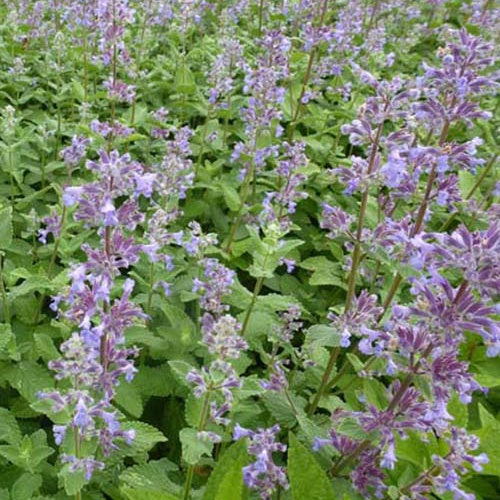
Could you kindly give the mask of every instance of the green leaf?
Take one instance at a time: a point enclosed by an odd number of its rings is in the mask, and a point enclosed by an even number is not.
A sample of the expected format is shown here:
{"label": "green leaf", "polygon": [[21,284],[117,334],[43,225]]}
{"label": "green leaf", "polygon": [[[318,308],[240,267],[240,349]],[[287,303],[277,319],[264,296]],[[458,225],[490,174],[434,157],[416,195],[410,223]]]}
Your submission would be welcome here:
{"label": "green leaf", "polygon": [[0,324],[0,353],[7,353],[15,340],[11,330],[11,326],[8,324]]}
{"label": "green leaf", "polygon": [[337,329],[327,325],[323,325],[315,325],[309,328],[307,332],[305,343],[306,347],[310,348],[314,348],[318,346],[335,347],[340,346],[340,338],[341,336]]}
{"label": "green leaf", "polygon": [[186,377],[189,372],[193,369],[193,366],[183,361],[179,360],[168,361],[169,366],[172,370],[177,381],[185,386],[189,386],[188,382],[186,381]]}
{"label": "green leaf", "polygon": [[[459,186],[462,197],[465,198],[471,190],[475,184],[477,180],[477,176],[473,175],[471,172],[463,170],[458,171],[459,179]],[[481,194],[479,190],[476,193],[476,197]]]}
{"label": "green leaf", "polygon": [[289,403],[286,398],[282,393],[279,393],[268,391],[262,397],[264,404],[275,420],[284,427],[291,428],[297,423],[296,417]]}
{"label": "green leaf", "polygon": [[133,383],[143,397],[149,397],[154,396],[161,397],[165,397],[173,393],[174,386],[174,382],[172,379],[172,374],[167,363],[162,365],[153,367],[145,366],[141,366],[139,371],[134,379]]}
{"label": "green leaf", "polygon": [[489,463],[483,465],[483,474],[492,474],[500,477],[500,422],[481,405],[479,405],[479,413],[482,427],[474,432],[480,439],[481,443],[480,450],[488,455]]}
{"label": "green leaf", "polygon": [[202,409],[203,405],[203,398],[196,398],[191,392],[187,398],[185,402],[185,417],[187,424],[195,428],[198,424]]}
{"label": "green leaf", "polygon": [[500,386],[500,364],[497,359],[482,359],[482,360],[473,364],[474,369],[479,372],[474,374],[474,377],[479,384],[488,387],[493,387]]}
{"label": "green leaf", "polygon": [[43,360],[47,362],[48,361],[58,359],[61,355],[55,346],[53,340],[49,335],[42,333],[36,333],[34,336],[36,351]]}
{"label": "green leaf", "polygon": [[347,353],[346,356],[356,372],[359,372],[364,369],[364,364],[356,355],[351,353]]}
{"label": "green leaf", "polygon": [[184,62],[178,66],[175,76],[174,81],[175,91],[180,93],[191,94],[196,91],[196,84],[195,79],[193,74],[189,68]]}
{"label": "green leaf", "polygon": [[448,404],[447,410],[454,418],[453,425],[461,427],[466,428],[468,423],[468,406],[461,402],[457,394],[454,394],[450,400]]}
{"label": "green leaf", "polygon": [[367,401],[377,408],[380,409],[386,408],[387,404],[388,404],[386,390],[385,386],[377,380],[373,379],[368,379],[364,378],[363,381],[363,392],[365,396]]}
{"label": "green leaf", "polygon": [[49,371],[37,363],[28,361],[23,361],[11,369],[8,374],[7,377],[12,387],[18,390],[21,395],[30,402],[35,402],[39,400],[36,393],[54,387],[54,380]]}
{"label": "green leaf", "polygon": [[323,500],[332,500],[336,498],[330,482],[326,473],[319,465],[311,452],[302,444],[298,440],[294,434],[290,432],[289,437],[288,468],[288,472],[293,500],[302,500],[306,499]]}
{"label": "green leaf", "polygon": [[167,475],[170,471],[177,471],[178,467],[167,459],[163,459],[129,467],[120,475],[120,480],[128,486],[140,490],[153,490],[169,492],[175,491],[178,486],[171,482]]}
{"label": "green leaf", "polygon": [[157,329],[159,334],[172,343],[172,346],[178,348],[179,345],[189,346],[192,344],[196,329],[195,325],[191,318],[181,309],[165,302],[162,302],[161,309],[170,323],[171,327],[160,327]]}
{"label": "green leaf", "polygon": [[299,266],[307,270],[314,271],[309,281],[310,285],[317,286],[326,285],[336,286],[347,290],[345,280],[341,277],[343,273],[340,267],[340,264],[333,262],[322,256],[308,258],[299,264]]}
{"label": "green leaf", "polygon": [[334,478],[332,482],[334,490],[336,494],[336,498],[340,500],[367,500],[357,492],[352,485],[352,482],[349,480],[338,478]]}
{"label": "green leaf", "polygon": [[19,478],[14,484],[11,491],[11,496],[12,500],[31,500],[34,493],[38,491],[42,484],[42,476],[37,474],[23,473]]}
{"label": "green leaf", "polygon": [[12,208],[11,206],[0,209],[0,249],[8,249],[12,241],[13,236],[12,215]]}
{"label": "green leaf", "polygon": [[134,430],[136,434],[134,439],[131,445],[125,445],[125,450],[130,455],[148,451],[158,443],[167,441],[167,439],[163,434],[163,433],[153,426],[140,421],[127,421],[122,424],[123,430]]}
{"label": "green leaf", "polygon": [[430,465],[431,453],[425,443],[423,443],[416,433],[411,433],[404,439],[396,439],[396,446],[397,456],[402,459],[412,463],[423,469]]}
{"label": "green leaf", "polygon": [[70,464],[65,464],[61,469],[58,475],[60,485],[62,485],[67,495],[72,496],[76,496],[76,493],[80,492],[87,482],[83,471],[70,472],[69,470]]}
{"label": "green leaf", "polygon": [[0,407],[0,441],[5,441],[10,444],[15,444],[21,441],[22,437],[18,424],[14,416],[5,408]]}
{"label": "green leaf", "polygon": [[204,440],[198,438],[196,429],[190,428],[185,428],[180,431],[179,435],[182,446],[182,457],[189,465],[195,465],[199,462],[200,458],[204,455],[210,456],[212,452],[213,444],[212,442]]}
{"label": "green leaf", "polygon": [[246,490],[243,483],[243,476],[242,469],[248,460],[248,456],[245,442],[242,440],[230,446],[218,461],[207,483],[203,500],[242,500],[246,494]]}
{"label": "green leaf", "polygon": [[227,206],[231,211],[236,212],[239,210],[241,202],[238,192],[234,187],[221,183],[220,187],[224,198],[224,200]]}
{"label": "green leaf", "polygon": [[20,468],[33,472],[42,461],[49,456],[54,453],[53,449],[46,444],[46,433],[41,429],[29,436],[25,435],[19,443],[15,445],[0,445],[0,455]]}
{"label": "green leaf", "polygon": [[11,288],[10,296],[14,299],[36,291],[39,292],[45,292],[49,291],[54,290],[54,286],[47,277],[40,276],[31,276],[19,285]]}
{"label": "green leaf", "polygon": [[143,412],[143,402],[140,394],[136,387],[129,383],[123,382],[118,386],[115,397],[115,401],[118,405],[135,418],[140,418]]}
{"label": "green leaf", "polygon": [[140,490],[134,489],[127,487],[122,487],[120,490],[127,500],[179,500],[180,497],[173,495],[169,493],[156,491],[146,490]]}

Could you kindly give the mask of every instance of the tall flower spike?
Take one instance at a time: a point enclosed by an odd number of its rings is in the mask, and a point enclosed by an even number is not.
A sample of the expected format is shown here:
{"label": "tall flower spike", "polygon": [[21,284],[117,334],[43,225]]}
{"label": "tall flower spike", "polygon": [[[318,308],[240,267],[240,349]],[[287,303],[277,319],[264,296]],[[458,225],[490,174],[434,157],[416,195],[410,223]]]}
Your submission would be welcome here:
{"label": "tall flower spike", "polygon": [[287,448],[283,443],[276,442],[276,434],[280,431],[280,427],[276,425],[268,429],[259,429],[255,431],[243,428],[236,423],[233,435],[233,440],[238,440],[244,438],[249,438],[248,452],[256,458],[255,462],[243,468],[243,477],[246,485],[250,488],[256,490],[262,500],[270,500],[278,485],[285,489],[289,486],[284,468],[276,465],[273,460],[273,453],[278,452],[285,452]]}

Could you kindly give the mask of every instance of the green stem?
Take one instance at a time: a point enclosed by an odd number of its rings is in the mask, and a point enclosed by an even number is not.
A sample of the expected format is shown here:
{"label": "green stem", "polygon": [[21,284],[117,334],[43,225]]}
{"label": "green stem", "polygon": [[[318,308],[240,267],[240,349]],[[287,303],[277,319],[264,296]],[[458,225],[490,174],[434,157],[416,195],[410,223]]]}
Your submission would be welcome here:
{"label": "green stem", "polygon": [[[391,400],[386,411],[389,413],[394,411],[413,382],[419,366],[421,362],[429,356],[435,346],[431,343],[430,343],[416,362],[410,366],[410,370],[401,383],[400,387]],[[363,452],[370,444],[370,440],[363,440],[351,454],[344,456],[336,463],[332,469],[332,475],[337,474]],[[464,280],[461,284],[454,297],[452,304],[456,306],[466,291],[468,286],[468,281]]]}
{"label": "green stem", "polygon": [[[146,7],[145,12],[144,19],[141,28],[140,34],[139,49],[137,59],[137,71],[139,74],[142,63],[144,48],[144,44],[145,36],[148,20],[148,14],[151,8],[152,0],[149,0]],[[131,125],[133,125],[135,120],[136,106],[136,96],[135,96],[132,103],[131,114]]]}
{"label": "green stem", "polygon": [[202,161],[205,150],[205,146],[206,140],[208,133],[208,124],[210,120],[211,114],[211,108],[208,109],[206,121],[204,125],[203,130],[201,141],[200,149],[196,163],[195,168],[195,179],[198,175],[199,171],[199,169],[201,166]]}
{"label": "green stem", "polygon": [[[344,311],[348,312],[352,304],[352,300],[355,294],[355,287],[357,272],[361,258],[361,248],[362,234],[368,201],[369,191],[367,187],[363,194],[359,214],[355,245],[352,258],[351,268],[348,279],[348,289],[345,302],[345,307]],[[336,361],[340,353],[341,346],[337,346],[331,352],[328,363],[317,392],[309,409],[309,415],[313,414],[327,386]],[[368,175],[372,172],[374,166],[383,127],[383,123],[380,123],[377,129],[373,143],[368,165]]]}
{"label": "green stem", "polygon": [[258,33],[259,37],[261,36],[263,21],[263,20],[264,0],[260,0],[259,9],[259,16]]}
{"label": "green stem", "polygon": [[154,284],[155,274],[154,263],[150,261],[149,278],[149,288],[147,301],[146,310],[147,314],[151,317],[151,312],[152,302],[154,291]]}
{"label": "green stem", "polygon": [[4,282],[3,269],[3,255],[0,251],[0,292],[2,296],[3,305],[4,309],[4,315],[6,323],[10,324],[11,320],[11,315],[10,306],[6,291]]}
{"label": "green stem", "polygon": [[45,152],[42,146],[41,155],[41,187],[42,191],[45,187],[46,183],[46,156]]}
{"label": "green stem", "polygon": [[[253,292],[250,304],[249,305],[243,322],[242,327],[240,334],[243,338],[247,329],[252,312],[259,294],[261,290],[263,285],[264,279],[263,277],[259,277],[256,281]],[[267,261],[267,255],[265,259]]]}
{"label": "green stem", "polygon": [[377,0],[374,4],[372,10],[368,24],[368,25],[365,32],[365,37],[366,39],[369,35],[372,29],[375,20],[377,8],[378,8],[379,0]]}
{"label": "green stem", "polygon": [[[465,197],[465,200],[470,200],[478,188],[479,188],[483,181],[490,172],[498,157],[498,154],[495,154],[486,165],[481,174],[473,186],[470,190]],[[446,231],[453,221],[457,215],[457,212],[453,212],[443,224],[439,230],[441,232]]]}
{"label": "green stem", "polygon": [[348,361],[344,361],[344,362],[341,367],[337,373],[328,384],[326,388],[327,391],[331,390],[343,376],[347,371],[349,365]]}
{"label": "green stem", "polygon": [[14,170],[13,161],[12,146],[9,146],[8,159],[9,157],[9,163],[10,190],[11,204],[14,205],[15,195],[15,189],[14,176],[13,174]]}
{"label": "green stem", "polygon": [[290,392],[285,387],[284,392],[284,394],[289,404],[292,411],[295,416],[298,416],[298,412],[291,398]]}
{"label": "green stem", "polygon": [[340,353],[340,346],[333,348],[327,366],[321,380],[320,385],[316,393],[312,403],[308,411],[308,416],[312,416],[316,410],[325,390],[330,378],[332,372],[335,366],[337,358]]}
{"label": "green stem", "polygon": [[[203,405],[197,429],[199,433],[204,430],[208,416],[210,405],[209,407],[210,400],[211,390],[212,389],[208,388],[204,398]],[[195,465],[190,465],[187,472],[186,479],[184,489],[183,500],[188,500],[191,496],[191,489],[192,483],[194,476]]]}
{"label": "green stem", "polygon": [[[80,433],[77,427],[78,426],[74,426],[74,436],[75,452],[75,456],[77,459],[80,458],[81,452],[81,442]],[[75,493],[75,500],[81,500],[82,496],[81,495],[81,490],[80,490]]]}
{"label": "green stem", "polygon": [[88,49],[87,33],[84,34],[83,59],[84,83],[83,85],[84,89],[84,102],[86,103],[88,99],[88,60],[87,47]]}
{"label": "green stem", "polygon": [[227,143],[229,135],[229,121],[231,113],[231,104],[232,96],[231,92],[228,96],[227,100],[227,104],[226,113],[224,119],[224,120],[223,143],[227,145]]}
{"label": "green stem", "polygon": [[245,174],[245,178],[243,182],[240,205],[239,205],[236,217],[231,227],[227,243],[225,249],[226,253],[230,253],[232,245],[234,241],[235,236],[240,224],[243,217],[243,211],[248,197],[250,193],[250,187],[253,176],[253,172],[255,168],[253,162],[251,166]]}
{"label": "green stem", "polygon": [[[410,238],[415,237],[421,230],[424,222],[424,218],[426,213],[433,185],[437,175],[436,164],[432,168],[428,178],[425,191],[424,196],[419,207],[415,223],[410,234]],[[379,320],[383,317],[388,310],[403,278],[400,273],[396,273],[395,275],[390,289],[383,304],[383,311],[379,318]],[[439,146],[443,146],[448,135],[450,123],[447,120],[444,124],[439,137]],[[428,138],[426,142],[430,141],[430,132]],[[454,106],[455,100],[453,100],[451,106]]]}
{"label": "green stem", "polygon": [[[108,371],[109,361],[107,357],[107,348],[108,344],[107,342],[108,332],[105,330],[100,340],[100,362],[102,366],[104,374]],[[112,246],[112,232],[111,226],[105,226],[105,243],[104,248],[106,255],[106,259],[108,262],[111,261],[113,249]],[[109,311],[109,304],[104,301],[103,306],[103,311],[106,315]],[[113,182],[111,179],[110,184],[110,192],[113,186]]]}
{"label": "green stem", "polygon": [[[373,363],[376,359],[377,358],[373,356],[367,360],[364,365],[361,371],[364,371],[368,369]],[[342,392],[344,393],[357,381],[356,377],[354,377],[342,388]],[[328,389],[333,388],[333,387],[338,381],[337,379],[334,383],[334,379],[329,385]],[[347,368],[347,361],[343,366],[339,372],[339,375],[341,370],[343,369],[345,365]]]}
{"label": "green stem", "polygon": [[[63,204],[59,234],[55,239],[53,251],[51,257],[47,271],[47,278],[50,280],[53,274],[60,244],[63,234],[65,223],[67,210],[66,205]],[[39,316],[40,318],[41,311],[46,295],[44,292],[39,299],[37,311],[35,318],[35,324],[38,324]]]}
{"label": "green stem", "polygon": [[[311,76],[314,60],[316,56],[317,52],[317,46],[313,46],[309,54],[309,58],[308,63],[297,103],[297,106],[294,113],[293,113],[289,135],[290,139],[292,138],[296,123],[299,117],[300,113],[302,109],[302,100],[305,94],[309,80]],[[321,5],[320,18],[318,24],[318,30],[322,28],[326,15],[327,8],[328,4],[328,0],[324,0]]]}

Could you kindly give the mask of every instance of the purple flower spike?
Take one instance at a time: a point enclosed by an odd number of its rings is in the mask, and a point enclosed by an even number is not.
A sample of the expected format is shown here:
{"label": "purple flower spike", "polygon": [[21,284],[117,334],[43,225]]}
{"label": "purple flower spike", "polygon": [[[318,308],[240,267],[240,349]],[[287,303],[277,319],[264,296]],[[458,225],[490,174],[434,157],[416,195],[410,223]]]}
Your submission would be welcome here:
{"label": "purple flower spike", "polygon": [[256,458],[255,462],[243,468],[243,476],[245,484],[250,488],[256,490],[262,500],[270,500],[278,485],[287,490],[289,486],[284,468],[276,465],[273,460],[273,452],[285,452],[287,448],[284,444],[275,441],[276,434],[280,431],[280,427],[276,425],[268,429],[259,429],[255,431],[243,428],[236,424],[233,434],[233,439],[236,440],[249,437],[248,452]]}

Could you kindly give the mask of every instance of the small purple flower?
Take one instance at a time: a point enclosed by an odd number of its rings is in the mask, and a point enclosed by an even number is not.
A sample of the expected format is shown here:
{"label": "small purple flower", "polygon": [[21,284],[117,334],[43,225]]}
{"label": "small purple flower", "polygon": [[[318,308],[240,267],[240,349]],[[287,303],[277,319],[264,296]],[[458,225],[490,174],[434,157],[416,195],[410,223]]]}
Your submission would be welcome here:
{"label": "small purple flower", "polygon": [[50,215],[42,219],[42,223],[45,224],[45,228],[38,230],[39,237],[39,241],[44,244],[48,243],[47,242],[47,237],[51,232],[55,238],[59,237],[61,230],[62,222],[62,218],[53,209]]}
{"label": "small purple flower", "polygon": [[73,136],[72,140],[71,145],[63,149],[60,153],[60,155],[63,159],[65,164],[69,167],[73,167],[77,166],[80,161],[84,158],[86,154],[86,150],[87,146],[91,143],[91,139],[86,138],[81,136]]}
{"label": "small purple flower", "polygon": [[243,468],[243,476],[245,484],[250,488],[256,490],[262,500],[270,500],[278,485],[287,490],[289,486],[286,476],[285,469],[276,465],[273,460],[273,453],[278,452],[285,452],[287,448],[284,444],[275,441],[276,434],[280,431],[280,427],[277,425],[267,429],[259,429],[255,431],[243,428],[236,423],[233,435],[233,440],[238,440],[244,438],[249,438],[248,452],[256,458],[255,462]]}

